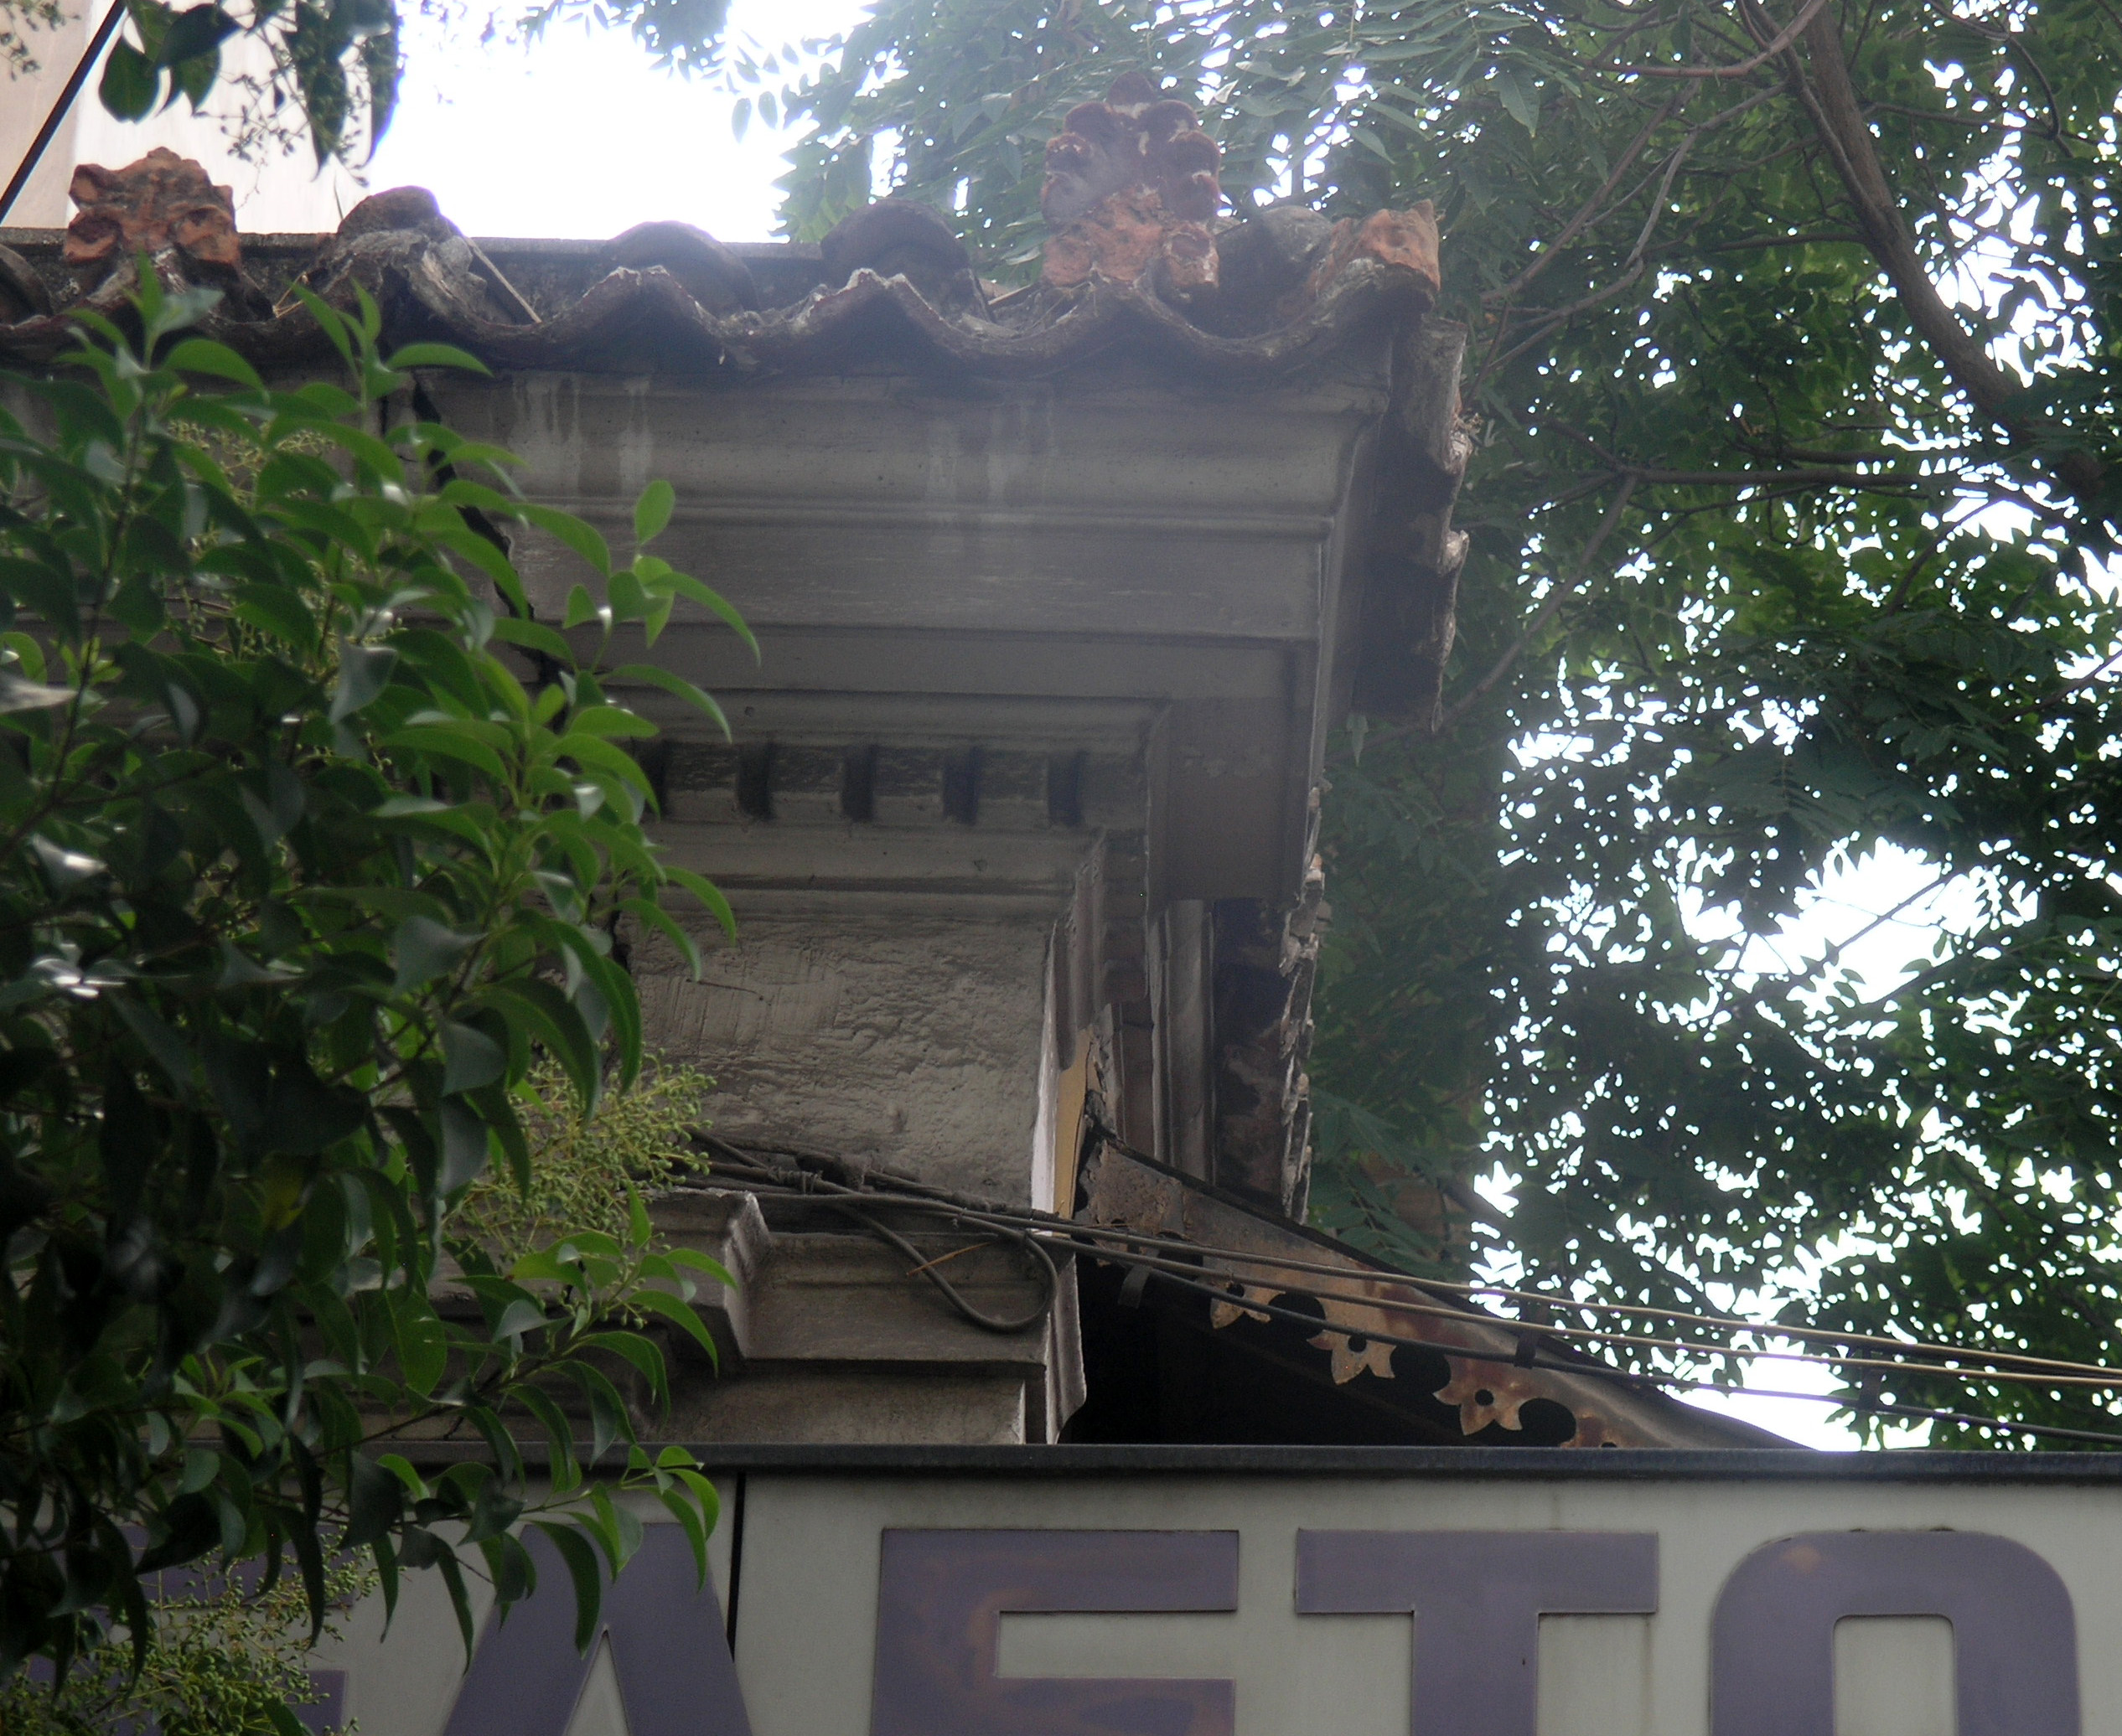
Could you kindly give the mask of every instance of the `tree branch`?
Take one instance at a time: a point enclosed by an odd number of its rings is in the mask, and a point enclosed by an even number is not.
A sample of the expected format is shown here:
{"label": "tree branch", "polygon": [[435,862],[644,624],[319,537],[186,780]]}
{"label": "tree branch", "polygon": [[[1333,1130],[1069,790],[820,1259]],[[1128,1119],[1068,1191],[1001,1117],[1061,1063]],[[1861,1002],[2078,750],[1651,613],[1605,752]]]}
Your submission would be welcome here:
{"label": "tree branch", "polygon": [[1571,242],[1592,221],[1659,128],[1686,101],[1686,92],[1670,99],[1651,117],[1617,162],[1603,184],[1588,199],[1545,250],[1508,285],[1483,295],[1482,301],[1491,305],[1509,301],[1540,275]]}
{"label": "tree branch", "polygon": [[[1838,20],[1823,8],[1812,8],[1804,29],[1805,65],[1792,54],[1798,89],[1840,177],[1868,247],[1885,271],[1915,328],[1938,356],[1949,375],[1986,418],[2003,426],[2016,440],[2030,442],[2053,431],[2019,406],[2024,390],[1990,355],[1985,344],[1945,302],[1923,264],[1880,162],[1847,67]],[[2055,459],[2055,471],[2068,488],[2082,497],[2099,490],[2106,467],[2090,453],[2071,451]]]}
{"label": "tree branch", "polygon": [[1451,731],[1504,675],[1551,619],[1565,601],[1577,592],[1598,550],[1617,525],[1638,483],[1633,476],[1626,478],[1594,535],[1581,553],[1567,579],[1555,586],[1519,638],[1483,677],[1444,714],[1433,731],[1441,736]]}
{"label": "tree branch", "polygon": [[1809,0],[1799,14],[1764,47],[1744,61],[1725,66],[1664,68],[1648,66],[1597,67],[1592,70],[1641,77],[1697,80],[1742,78],[1788,49],[1823,8],[1826,0]]}

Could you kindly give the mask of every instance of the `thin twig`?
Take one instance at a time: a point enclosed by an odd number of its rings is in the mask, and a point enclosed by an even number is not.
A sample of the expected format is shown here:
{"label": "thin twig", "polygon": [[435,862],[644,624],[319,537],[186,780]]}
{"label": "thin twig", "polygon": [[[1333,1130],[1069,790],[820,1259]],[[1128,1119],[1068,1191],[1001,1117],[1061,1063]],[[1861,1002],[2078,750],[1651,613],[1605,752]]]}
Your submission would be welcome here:
{"label": "thin twig", "polygon": [[1617,525],[1638,483],[1632,475],[1625,479],[1599,526],[1579,556],[1567,579],[1555,586],[1518,639],[1478,682],[1444,714],[1433,732],[1441,735],[1452,730],[1508,672],[1536,636],[1542,631],[1566,599],[1576,592],[1599,550]]}
{"label": "thin twig", "polygon": [[1484,303],[1507,302],[1538,277],[1594,219],[1659,128],[1685,102],[1686,93],[1681,93],[1667,101],[1646,124],[1627,148],[1598,190],[1588,199],[1552,241],[1518,276],[1499,289],[1485,293],[1482,298]]}
{"label": "thin twig", "polygon": [[1731,79],[1747,76],[1767,61],[1786,50],[1824,5],[1826,0],[1810,0],[1798,16],[1758,52],[1743,62],[1724,66],[1664,68],[1642,66],[1597,67],[1594,71],[1641,77],[1695,80]]}

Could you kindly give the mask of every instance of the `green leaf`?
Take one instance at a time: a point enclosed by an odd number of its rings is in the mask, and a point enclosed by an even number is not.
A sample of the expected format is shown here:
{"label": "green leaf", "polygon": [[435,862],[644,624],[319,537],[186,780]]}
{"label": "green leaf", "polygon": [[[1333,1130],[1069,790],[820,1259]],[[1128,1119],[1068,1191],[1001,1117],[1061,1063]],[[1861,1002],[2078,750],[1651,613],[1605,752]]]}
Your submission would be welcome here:
{"label": "green leaf", "polygon": [[677,1489],[659,1490],[659,1498],[682,1529],[695,1561],[697,1584],[705,1587],[710,1569],[707,1527],[692,1501]]}
{"label": "green leaf", "polygon": [[546,1435],[550,1455],[550,1470],[555,1494],[566,1495],[580,1486],[583,1475],[574,1449],[572,1425],[551,1398],[531,1382],[523,1382],[512,1388],[510,1396],[533,1415]]}
{"label": "green leaf", "polygon": [[704,1253],[696,1249],[678,1247],[669,1249],[664,1256],[672,1265],[696,1272],[727,1288],[734,1289],[738,1282],[723,1264]]}
{"label": "green leaf", "polygon": [[330,722],[339,723],[364,709],[379,696],[389,682],[398,659],[398,652],[391,647],[363,645],[341,640],[339,682],[329,715]]}
{"label": "green leaf", "polygon": [[680,1298],[662,1291],[647,1289],[636,1292],[631,1299],[635,1306],[645,1312],[658,1315],[678,1325],[707,1356],[712,1362],[719,1365],[719,1351],[712,1333],[694,1308]]}
{"label": "green leaf", "polygon": [[554,536],[603,576],[608,576],[613,568],[608,547],[603,535],[587,522],[563,511],[528,502],[520,502],[514,508],[515,514]]}
{"label": "green leaf", "polygon": [[544,654],[563,664],[571,665],[574,660],[572,648],[559,633],[540,623],[506,617],[497,619],[494,625],[494,637],[507,643]]}
{"label": "green leaf", "polygon": [[642,681],[673,695],[711,718],[727,740],[734,738],[721,706],[711,695],[686,679],[657,665],[631,664],[613,669],[608,678],[613,681]]}
{"label": "green leaf", "polygon": [[665,871],[671,881],[689,891],[717,917],[728,938],[733,941],[737,937],[737,924],[732,910],[724,895],[710,881],[695,871],[672,865],[665,865]]}
{"label": "green leaf", "polygon": [[491,1142],[486,1122],[475,1104],[463,1096],[445,1096],[437,1111],[442,1129],[442,1160],[437,1181],[437,1192],[446,1197],[453,1196],[483,1175],[490,1155]]}
{"label": "green leaf", "polygon": [[396,1346],[406,1386],[422,1398],[432,1393],[447,1368],[448,1343],[446,1329],[424,1297],[396,1294],[392,1306]]}
{"label": "green leaf", "polygon": [[606,738],[650,738],[660,734],[657,726],[634,711],[608,705],[587,705],[577,711],[570,721],[570,729]]}
{"label": "green leaf", "polygon": [[483,773],[497,788],[505,789],[510,782],[507,766],[492,747],[481,739],[476,728],[469,721],[454,720],[449,722],[415,725],[399,728],[382,738],[382,745],[391,749],[461,762]]}
{"label": "green leaf", "polygon": [[564,1365],[565,1372],[582,1390],[590,1411],[593,1433],[591,1448],[585,1464],[593,1470],[617,1439],[632,1439],[633,1431],[624,1402],[608,1378],[589,1363],[572,1359]]}
{"label": "green leaf", "polygon": [[634,535],[638,545],[646,545],[667,528],[675,505],[675,492],[667,481],[657,480],[648,483],[636,502],[634,516]]}
{"label": "green leaf", "polygon": [[582,1351],[599,1351],[616,1356],[629,1362],[649,1385],[653,1402],[660,1407],[668,1403],[667,1368],[662,1352],[652,1339],[632,1331],[608,1331],[589,1334],[577,1341],[577,1347]]}
{"label": "green leaf", "polygon": [[232,349],[215,341],[194,338],[179,342],[163,358],[163,365],[180,372],[203,373],[237,382],[256,390],[263,390],[263,384],[253,367]]}
{"label": "green leaf", "polygon": [[433,342],[421,342],[403,345],[384,361],[383,366],[394,372],[403,372],[422,367],[441,367],[489,376],[491,370],[476,357],[454,346]]}
{"label": "green leaf", "polygon": [[571,588],[565,604],[562,624],[564,629],[571,631],[598,618],[599,608],[584,586],[577,584]]}
{"label": "green leaf", "polygon": [[505,1049],[486,1034],[468,1025],[453,1020],[442,1026],[442,1042],[446,1062],[443,1090],[445,1096],[473,1091],[503,1078],[508,1058]]}
{"label": "green leaf", "polygon": [[649,899],[637,896],[624,900],[620,908],[665,936],[678,952],[693,977],[697,979],[704,965],[696,940],[657,904]]}
{"label": "green leaf", "polygon": [[306,650],[316,644],[317,623],[306,601],[294,590],[277,585],[253,584],[242,588],[232,606],[234,613],[246,623],[289,643],[299,650]]}
{"label": "green leaf", "polygon": [[721,1505],[719,1495],[712,1483],[696,1470],[681,1466],[674,1468],[672,1473],[684,1486],[691,1491],[702,1518],[704,1528],[711,1532],[718,1522]]}
{"label": "green leaf", "polygon": [[70,703],[76,696],[76,690],[27,680],[4,666],[0,666],[0,714],[47,709]]}
{"label": "green leaf", "polygon": [[587,1657],[601,1630],[602,1577],[597,1554],[580,1531],[572,1526],[546,1521],[535,1521],[533,1524],[550,1539],[567,1568],[574,1589],[577,1614],[573,1640],[577,1654]]}
{"label": "green leaf", "polygon": [[406,1491],[396,1477],[364,1454],[351,1454],[348,1485],[350,1493],[344,1544],[349,1549],[365,1549],[391,1532],[406,1508]]}
{"label": "green leaf", "polygon": [[756,663],[763,659],[758,640],[739,612],[717,592],[684,573],[672,572],[665,581],[675,593],[709,609],[732,629],[753,653]]}
{"label": "green leaf", "polygon": [[1508,61],[1499,64],[1494,74],[1498,92],[1506,111],[1531,136],[1536,135],[1540,110],[1540,95],[1530,76],[1519,67]]}
{"label": "green leaf", "polygon": [[421,986],[454,967],[465,954],[480,943],[481,935],[456,932],[423,916],[414,915],[399,925],[391,944],[396,969],[392,989],[400,995]]}
{"label": "green leaf", "polygon": [[463,1581],[461,1568],[453,1551],[445,1546],[441,1548],[435,1563],[444,1580],[458,1626],[468,1666],[476,1644],[476,1631],[467,1586]]}
{"label": "green leaf", "polygon": [[160,90],[161,74],[155,63],[122,37],[111,49],[99,86],[99,96],[105,110],[121,121],[135,121],[145,119],[153,110]]}
{"label": "green leaf", "polygon": [[585,1113],[594,1110],[601,1093],[601,1064],[597,1048],[577,1009],[557,988],[537,979],[520,978],[490,985],[479,998],[479,1004],[494,1011],[531,1040],[544,1043],[561,1062],[573,1085],[579,1104]]}
{"label": "green leaf", "polygon": [[155,47],[155,58],[163,66],[179,68],[214,55],[220,44],[240,28],[236,20],[216,4],[194,4],[168,17],[167,27]]}
{"label": "green leaf", "polygon": [[520,1299],[509,1304],[491,1330],[496,1340],[521,1336],[535,1330],[543,1330],[554,1324],[536,1302]]}

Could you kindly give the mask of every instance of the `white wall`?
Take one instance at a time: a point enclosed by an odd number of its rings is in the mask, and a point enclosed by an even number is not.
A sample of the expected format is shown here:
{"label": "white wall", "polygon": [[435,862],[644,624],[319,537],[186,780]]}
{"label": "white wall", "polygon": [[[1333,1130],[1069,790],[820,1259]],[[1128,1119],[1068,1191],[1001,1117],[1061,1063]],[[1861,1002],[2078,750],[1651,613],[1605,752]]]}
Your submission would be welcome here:
{"label": "white wall", "polygon": [[[224,87],[210,96],[206,113],[194,116],[187,101],[138,123],[122,122],[106,112],[96,96],[100,70],[91,72],[26,189],[1,221],[9,227],[62,227],[73,214],[66,191],[75,166],[85,162],[122,168],[160,144],[201,163],[216,183],[228,185],[235,194],[238,228],[246,233],[330,230],[365,192],[349,173],[336,163],[320,174],[306,146],[292,156],[271,149],[254,162],[241,161],[230,152],[221,119],[232,108],[236,94]],[[0,185],[12,176],[83,51],[102,8],[91,4],[74,11],[59,29],[29,33],[38,72],[0,81]],[[225,70],[233,74],[261,67],[263,50],[239,39],[224,49]]]}

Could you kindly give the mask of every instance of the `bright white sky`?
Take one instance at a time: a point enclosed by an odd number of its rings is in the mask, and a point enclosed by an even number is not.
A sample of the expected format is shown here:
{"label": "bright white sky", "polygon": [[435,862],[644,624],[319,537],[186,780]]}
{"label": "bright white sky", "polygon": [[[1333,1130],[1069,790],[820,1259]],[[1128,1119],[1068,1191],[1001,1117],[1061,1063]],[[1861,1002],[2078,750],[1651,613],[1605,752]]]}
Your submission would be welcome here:
{"label": "bright white sky", "polygon": [[[741,144],[732,136],[732,96],[712,84],[655,71],[644,50],[623,32],[559,28],[533,49],[498,42],[482,47],[469,33],[413,34],[401,108],[366,177],[372,189],[418,183],[435,192],[443,210],[466,232],[484,236],[609,237],[643,220],[674,220],[691,223],[726,241],[772,239],[785,137],[754,121]],[[866,10],[862,0],[732,0],[732,31],[771,49],[784,40],[821,38],[851,26]]]}

